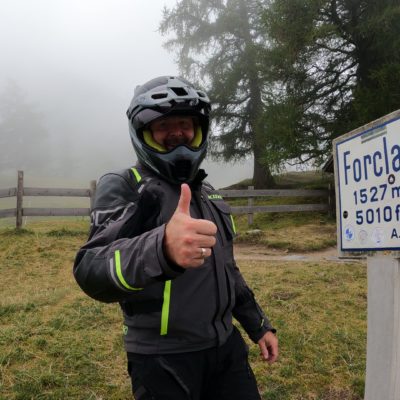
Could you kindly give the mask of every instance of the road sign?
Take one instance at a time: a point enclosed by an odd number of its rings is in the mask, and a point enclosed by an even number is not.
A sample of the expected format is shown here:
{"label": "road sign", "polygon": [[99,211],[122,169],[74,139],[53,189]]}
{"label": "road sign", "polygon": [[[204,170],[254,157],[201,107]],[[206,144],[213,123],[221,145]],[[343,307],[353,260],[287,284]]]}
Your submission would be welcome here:
{"label": "road sign", "polygon": [[400,113],[389,114],[389,119],[383,119],[334,140],[336,184],[338,212],[338,242],[339,250],[343,252],[361,251],[400,250]]}
{"label": "road sign", "polygon": [[334,151],[338,237],[338,246],[339,254],[343,255],[354,252],[366,252],[368,283],[368,302],[367,362],[365,390],[365,400],[383,399],[388,400],[400,400],[400,313],[400,216],[400,110],[333,140]]}

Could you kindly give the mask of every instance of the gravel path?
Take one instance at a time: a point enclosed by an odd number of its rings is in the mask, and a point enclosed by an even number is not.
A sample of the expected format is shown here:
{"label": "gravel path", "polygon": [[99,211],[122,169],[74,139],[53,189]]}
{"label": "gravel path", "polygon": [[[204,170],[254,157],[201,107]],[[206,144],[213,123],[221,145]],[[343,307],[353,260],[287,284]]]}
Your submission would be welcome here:
{"label": "gravel path", "polygon": [[331,261],[343,263],[350,262],[362,262],[366,260],[357,258],[339,258],[337,248],[333,247],[320,251],[301,253],[291,253],[286,251],[271,249],[267,247],[239,243],[234,245],[234,249],[235,259],[239,261],[242,260],[258,260],[262,261],[266,260],[289,261]]}

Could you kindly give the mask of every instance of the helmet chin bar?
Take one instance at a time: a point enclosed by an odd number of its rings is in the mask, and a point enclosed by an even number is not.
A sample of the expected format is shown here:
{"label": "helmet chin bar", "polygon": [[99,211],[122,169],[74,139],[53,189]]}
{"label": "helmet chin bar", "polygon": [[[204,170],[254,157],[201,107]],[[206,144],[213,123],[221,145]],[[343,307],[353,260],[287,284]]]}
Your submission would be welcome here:
{"label": "helmet chin bar", "polygon": [[155,156],[153,163],[157,168],[159,174],[173,184],[189,183],[195,178],[199,168],[206,154],[206,144],[203,144],[201,149],[193,149],[186,145],[180,145],[171,151],[161,155],[154,152],[148,152],[148,154],[153,153]]}
{"label": "helmet chin bar", "polygon": [[181,159],[183,160],[178,160],[175,162],[173,175],[177,181],[183,182],[187,182],[190,177],[191,173],[191,164],[190,160],[189,160]]}

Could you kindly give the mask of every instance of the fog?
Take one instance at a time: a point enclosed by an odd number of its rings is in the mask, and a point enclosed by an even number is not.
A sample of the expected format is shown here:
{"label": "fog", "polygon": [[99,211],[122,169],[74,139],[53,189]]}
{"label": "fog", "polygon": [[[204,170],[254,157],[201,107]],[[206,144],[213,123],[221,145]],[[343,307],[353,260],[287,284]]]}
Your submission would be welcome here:
{"label": "fog", "polygon": [[[164,5],[171,8],[176,0],[0,0],[0,91],[4,102],[11,98],[10,88],[17,88],[26,107],[17,106],[16,121],[10,132],[5,129],[0,132],[0,188],[10,185],[10,179],[14,180],[18,168],[25,169],[25,175],[36,182],[39,178],[58,183],[62,186],[68,181],[83,182],[97,178],[107,171],[127,168],[137,160],[130,142],[125,112],[136,86],[157,76],[178,74],[178,68],[174,61],[174,54],[168,52],[161,46],[165,39],[157,31]],[[209,174],[208,180],[217,187],[222,187],[252,176],[251,161],[241,164],[217,164],[207,159],[203,165]],[[2,140],[7,136],[13,140],[6,146]],[[8,158],[14,159],[14,163],[1,163]],[[8,116],[3,113],[0,118],[0,123]],[[40,124],[34,124],[36,116]]]}

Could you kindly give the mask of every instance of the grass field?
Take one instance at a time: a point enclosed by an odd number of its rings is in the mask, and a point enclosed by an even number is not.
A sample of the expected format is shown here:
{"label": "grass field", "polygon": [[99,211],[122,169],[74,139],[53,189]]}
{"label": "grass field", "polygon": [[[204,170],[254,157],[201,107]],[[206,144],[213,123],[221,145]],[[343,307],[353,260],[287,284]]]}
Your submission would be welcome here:
{"label": "grass field", "polygon": [[248,228],[247,221],[247,215],[239,215],[235,216],[235,223],[239,234],[237,238],[237,242],[262,245],[268,248],[280,249],[288,251],[303,252],[321,250],[336,245],[336,221],[325,213],[309,212],[295,212],[291,213],[258,213],[254,214],[254,222],[252,226]]}
{"label": "grass field", "polygon": [[[0,318],[0,400],[55,400],[68,399],[97,400],[117,400],[131,399],[130,388],[122,345],[122,323],[118,304],[109,305],[96,302],[85,296],[77,286],[72,275],[72,264],[76,251],[86,240],[88,221],[51,221],[29,222],[25,230],[18,232],[11,228],[0,228],[0,263],[1,283]],[[276,400],[357,400],[363,397],[366,341],[366,267],[364,263],[304,262],[284,262],[259,261],[242,263],[240,267],[248,282],[252,286],[259,301],[277,328],[280,342],[280,360],[271,367],[260,360],[257,346],[250,345],[250,358],[258,380],[263,399]],[[288,222],[279,219],[271,229],[278,234],[286,229],[290,233]],[[302,223],[297,218],[297,228],[310,232],[307,220]],[[296,235],[292,230],[287,242]]]}

